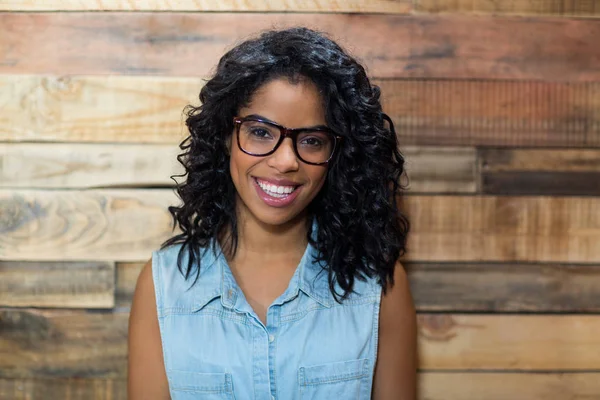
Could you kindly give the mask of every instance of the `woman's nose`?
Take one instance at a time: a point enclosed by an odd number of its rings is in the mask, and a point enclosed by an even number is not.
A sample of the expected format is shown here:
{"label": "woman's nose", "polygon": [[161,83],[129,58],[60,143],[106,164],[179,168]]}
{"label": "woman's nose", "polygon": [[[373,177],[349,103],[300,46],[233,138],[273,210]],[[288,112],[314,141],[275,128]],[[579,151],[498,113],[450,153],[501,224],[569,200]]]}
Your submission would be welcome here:
{"label": "woman's nose", "polygon": [[298,170],[299,165],[299,161],[294,150],[293,143],[291,138],[285,138],[281,144],[273,154],[269,157],[267,162],[269,166],[275,168],[281,173]]}

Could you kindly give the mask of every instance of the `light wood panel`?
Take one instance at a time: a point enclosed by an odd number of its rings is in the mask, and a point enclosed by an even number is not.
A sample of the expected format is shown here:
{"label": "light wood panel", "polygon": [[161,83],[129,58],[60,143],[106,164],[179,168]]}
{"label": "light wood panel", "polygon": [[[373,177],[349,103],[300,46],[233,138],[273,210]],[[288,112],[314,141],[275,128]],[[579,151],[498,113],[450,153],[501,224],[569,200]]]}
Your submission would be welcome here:
{"label": "light wood panel", "polygon": [[[37,143],[0,143],[0,187],[7,188],[91,188],[132,187],[173,187],[174,183],[170,176],[182,174],[183,168],[177,160],[177,156],[181,151],[176,144],[111,144],[49,143],[41,145]],[[475,148],[446,148],[409,146],[402,149],[406,162],[409,180],[403,179],[403,184],[410,183],[409,189],[411,193],[426,192],[462,193],[475,192],[477,178],[476,173],[477,165]]]}
{"label": "light wood panel", "polygon": [[477,168],[476,153],[473,148],[463,147],[423,147],[408,146],[399,148],[406,160],[405,166],[408,181],[401,179],[402,184],[408,183],[407,190],[411,193],[474,193],[477,189]]}
{"label": "light wood panel", "polygon": [[[596,373],[488,373],[460,372],[419,372],[420,400],[547,400],[572,400],[593,399],[600,391],[600,374]],[[78,400],[91,398],[101,400],[126,400],[126,381],[122,379],[103,380],[105,379],[0,379],[0,398],[15,400]]]}
{"label": "light wood panel", "polygon": [[600,247],[598,243],[600,236],[600,198],[565,197],[445,196],[409,196],[404,199],[404,207],[411,221],[411,232],[409,236],[407,261],[489,261],[508,262],[521,261],[598,263],[600,259]]}
{"label": "light wood panel", "polygon": [[358,12],[381,13],[408,13],[412,8],[412,2],[408,0],[346,0],[342,1],[328,0],[182,0],[137,0],[133,2],[125,0],[0,0],[0,10],[17,11],[165,11],[238,12],[322,12]]}
{"label": "light wood panel", "polygon": [[600,195],[600,150],[573,150],[525,149],[482,149],[480,153],[481,187],[482,192],[492,194],[544,194],[567,195]]}
{"label": "light wood panel", "polygon": [[51,263],[35,262],[37,263],[0,261],[0,306],[21,307],[60,307],[83,308],[110,308],[114,306],[115,300],[115,264],[108,262],[59,262]]}
{"label": "light wood panel", "polygon": [[[411,233],[409,237],[407,261],[536,261],[545,262],[600,263],[600,248],[597,244],[600,237],[600,198],[560,197],[516,197],[440,196],[405,196],[403,206],[411,221]],[[6,221],[4,230],[0,232],[0,259],[39,261],[91,259],[113,261],[145,261],[163,240],[171,236],[171,218],[167,211],[168,205],[180,204],[171,190],[24,191],[4,190],[0,192],[0,213]]]}
{"label": "light wood panel", "polygon": [[600,373],[497,373],[453,372],[443,373],[427,372],[419,374],[419,399],[424,400],[561,400],[592,400],[597,398],[600,391]]}
{"label": "light wood panel", "polygon": [[[600,79],[600,49],[595,38],[600,37],[600,26],[595,21],[580,19],[529,19],[487,16],[478,18],[456,15],[439,15],[299,14],[253,14],[117,13],[81,13],[0,13],[0,52],[4,61],[0,65],[1,74],[36,73],[69,75],[74,74],[134,74],[207,76],[225,50],[243,38],[268,28],[304,25],[329,32],[366,64],[372,77],[428,77],[483,79],[530,79],[574,81],[594,81]],[[30,43],[44,43],[44,46],[31,46]],[[390,38],[394,38],[394,45],[390,47]]]}
{"label": "light wood panel", "polygon": [[420,367],[424,370],[452,370],[457,369],[480,370],[509,370],[514,371],[525,370],[544,371],[561,370],[589,370],[600,371],[600,337],[597,333],[600,328],[600,316],[569,315],[565,316],[545,315],[479,315],[419,314],[419,349]]}
{"label": "light wood panel", "polygon": [[115,300],[116,306],[121,308],[124,311],[129,309],[132,301],[134,292],[138,277],[145,263],[143,261],[138,263],[117,263],[116,268],[116,285]]}
{"label": "light wood panel", "polygon": [[591,83],[523,81],[455,80],[394,80],[385,82],[382,98],[384,110],[392,116],[398,128],[400,142],[404,144],[443,145],[526,146],[549,147],[600,147],[600,82]]}
{"label": "light wood panel", "polygon": [[11,379],[0,378],[0,398],[10,400],[82,400],[86,399],[103,400],[127,400],[126,383],[125,379],[91,379],[69,378]]}
{"label": "light wood panel", "polygon": [[[15,141],[49,141],[163,143],[179,143],[187,134],[184,124],[183,108],[188,104],[199,104],[198,95],[204,81],[196,78],[160,78],[107,76],[95,77],[76,77],[9,75],[0,77],[0,139]],[[43,147],[38,146],[38,152],[43,151]]]}
{"label": "light wood panel", "polygon": [[[384,111],[394,118],[402,149],[411,144],[436,145],[470,145],[583,147],[600,146],[600,83],[580,83],[441,80],[400,80],[374,80],[381,88]],[[203,84],[202,79],[134,76],[90,76],[72,77],[16,75],[0,76],[0,139],[6,141],[29,141],[179,143],[187,133],[183,120],[183,108],[188,104],[198,104],[198,94]]]}
{"label": "light wood panel", "polygon": [[494,0],[416,0],[416,9],[421,12],[471,12],[529,14],[552,14],[578,16],[598,16],[600,13],[600,1],[596,0],[504,0],[500,1]]}
{"label": "light wood panel", "polygon": [[4,144],[0,143],[0,188],[81,188],[142,187],[173,187],[175,182],[169,178],[174,175],[180,175],[184,169],[177,160],[177,156],[181,151],[177,145],[143,144],[104,144],[22,143]]}
{"label": "light wood panel", "polygon": [[0,233],[0,259],[33,261],[37,260],[52,261],[92,259],[99,260],[143,261],[149,258],[152,250],[157,249],[164,240],[171,236],[172,219],[166,207],[179,203],[171,190],[27,191],[0,191],[0,215],[3,219],[3,229]]}
{"label": "light wood panel", "polygon": [[600,312],[600,266],[565,265],[549,264],[459,263],[405,263],[411,286],[412,295],[418,311],[436,311],[455,312],[459,311],[478,312]]}
{"label": "light wood panel", "polygon": [[[549,371],[566,370],[579,371],[600,370],[600,337],[596,334],[600,328],[600,316],[561,316],[551,315],[537,316],[501,315],[419,314],[420,369],[425,370],[462,370],[469,369],[514,371],[518,370]],[[126,371],[126,341],[128,314],[124,312],[107,313],[66,310],[0,309],[0,322],[5,333],[0,337],[0,378],[24,378],[39,377],[124,378]]]}

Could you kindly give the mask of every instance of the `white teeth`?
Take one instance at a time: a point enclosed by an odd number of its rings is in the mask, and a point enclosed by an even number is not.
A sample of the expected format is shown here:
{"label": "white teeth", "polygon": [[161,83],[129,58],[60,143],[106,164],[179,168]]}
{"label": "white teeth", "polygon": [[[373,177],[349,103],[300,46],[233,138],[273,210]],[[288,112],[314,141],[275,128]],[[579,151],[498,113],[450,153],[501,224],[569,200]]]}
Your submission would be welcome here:
{"label": "white teeth", "polygon": [[293,192],[296,188],[292,186],[278,186],[262,182],[257,179],[258,185],[268,194],[273,197],[283,198]]}

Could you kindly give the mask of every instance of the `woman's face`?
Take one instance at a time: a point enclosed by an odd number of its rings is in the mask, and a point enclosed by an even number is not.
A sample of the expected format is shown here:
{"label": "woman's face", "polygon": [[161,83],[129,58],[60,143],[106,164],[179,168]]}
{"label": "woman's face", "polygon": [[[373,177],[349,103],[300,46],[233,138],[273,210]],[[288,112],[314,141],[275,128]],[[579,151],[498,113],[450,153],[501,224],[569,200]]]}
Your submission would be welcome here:
{"label": "woman's face", "polygon": [[[234,131],[231,138],[230,170],[232,179],[237,191],[236,205],[240,219],[252,218],[261,223],[271,225],[281,225],[305,218],[305,209],[318,193],[326,180],[327,165],[310,165],[299,160],[294,152],[292,139],[286,138],[272,155],[261,157],[247,155],[239,149]],[[286,77],[270,81],[262,86],[254,93],[248,106],[239,110],[238,117],[245,117],[250,115],[259,116],[289,128],[300,128],[326,125],[324,110],[321,97],[316,86],[309,79],[301,79],[292,84]]]}

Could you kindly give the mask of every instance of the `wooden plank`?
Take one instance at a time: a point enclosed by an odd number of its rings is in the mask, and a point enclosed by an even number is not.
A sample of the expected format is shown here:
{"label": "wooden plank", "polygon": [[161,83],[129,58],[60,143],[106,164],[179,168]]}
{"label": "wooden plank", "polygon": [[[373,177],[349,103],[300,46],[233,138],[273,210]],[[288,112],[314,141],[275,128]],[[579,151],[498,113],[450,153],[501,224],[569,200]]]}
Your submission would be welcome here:
{"label": "wooden plank", "polygon": [[[403,208],[410,218],[412,225],[405,261],[467,261],[600,263],[600,248],[597,244],[600,236],[600,198],[560,197],[437,196],[405,196]],[[171,236],[171,217],[167,210],[168,205],[180,203],[171,190],[129,190],[45,191],[1,190],[0,195],[0,213],[6,221],[0,235],[0,259],[31,261],[101,260],[114,261],[146,261],[163,240]]]}
{"label": "wooden plank", "polygon": [[413,193],[474,193],[477,188],[477,170],[476,153],[473,148],[463,147],[422,147],[408,146],[400,148],[406,161],[405,166],[408,178],[408,192]]}
{"label": "wooden plank", "polygon": [[596,399],[600,390],[600,373],[489,373],[467,372],[426,372],[419,374],[419,399],[424,400],[533,400],[589,400]]}
{"label": "wooden plank", "polygon": [[598,243],[600,236],[600,198],[571,197],[447,196],[405,196],[403,206],[412,222],[406,261],[484,261],[511,262],[600,263],[600,247]]}
{"label": "wooden plank", "polygon": [[116,285],[115,300],[116,306],[121,308],[123,310],[129,309],[133,296],[138,277],[145,263],[117,263],[116,268]]}
{"label": "wooden plank", "polygon": [[600,83],[570,83],[534,81],[418,80],[394,80],[385,82],[382,98],[384,110],[394,118],[401,144],[436,145],[514,146],[561,147],[600,147]]}
{"label": "wooden plank", "polygon": [[566,195],[600,195],[600,150],[504,149],[481,149],[479,155],[481,175],[481,191],[490,194],[543,194]]}
{"label": "wooden plank", "polygon": [[[206,13],[0,13],[0,74],[148,74],[157,75],[208,76],[225,50],[243,38],[269,28],[303,25],[328,32],[366,64],[372,77],[389,78],[399,77],[491,79],[521,79],[579,81],[598,81],[600,77],[600,49],[595,38],[600,37],[600,25],[591,20],[551,18],[538,19],[486,16],[475,18],[459,15],[316,14]],[[46,46],[30,46],[43,41]],[[495,43],[495,46],[482,46],[482,43]],[[394,38],[394,45],[390,46],[390,38]]]}
{"label": "wooden plank", "polygon": [[[381,88],[384,111],[394,118],[402,149],[411,144],[432,145],[464,145],[600,147],[600,83],[582,83],[440,80],[374,80]],[[203,83],[201,79],[133,76],[95,76],[67,77],[16,75],[0,75],[0,141],[27,141],[178,143],[184,138],[187,131],[183,124],[182,110],[188,104],[198,104],[198,94]],[[20,162],[18,168],[28,168]]]}
{"label": "wooden plank", "polygon": [[4,215],[3,228],[0,232],[0,259],[32,261],[100,260],[143,261],[149,258],[152,250],[157,249],[164,240],[171,236],[172,219],[167,210],[168,205],[179,204],[172,190],[112,190],[60,191],[0,191],[0,215]]}
{"label": "wooden plank", "polygon": [[458,369],[495,371],[499,370],[522,371],[572,371],[583,370],[600,372],[600,337],[597,333],[600,328],[600,316],[570,315],[563,316],[549,315],[480,315],[422,314],[418,316],[419,322],[419,349],[420,367],[424,370],[454,370]]}
{"label": "wooden plank", "polygon": [[345,0],[341,2],[333,0],[287,0],[283,2],[279,0],[173,0],[138,0],[134,2],[125,0],[0,0],[0,10],[13,11],[186,11],[209,12],[352,12],[379,13],[408,13],[412,8],[411,0]]}
{"label": "wooden plank", "polygon": [[[593,399],[600,391],[600,374],[596,373],[488,373],[466,372],[420,372],[419,377],[419,400],[507,400],[570,400]],[[126,400],[126,379],[12,379],[0,378],[0,398],[15,400],[43,399],[48,400],[78,400],[82,399],[115,400]]]}
{"label": "wooden plank", "polygon": [[417,311],[477,312],[600,312],[600,266],[544,264],[464,263],[405,263]]}
{"label": "wooden plank", "polygon": [[62,77],[15,75],[0,77],[0,140],[33,141],[63,141],[92,142],[178,143],[188,134],[184,129],[182,111],[187,104],[199,104],[198,95],[203,83],[199,78],[159,78],[106,76],[98,77]]}
{"label": "wooden plank", "polygon": [[[177,145],[143,144],[116,144],[46,143],[0,143],[0,188],[96,188],[135,187],[173,187],[174,183],[170,176],[182,174],[183,168],[177,160],[177,156],[181,151]],[[405,158],[410,192],[474,193],[476,189],[476,156],[474,148],[455,148],[419,147],[410,146],[402,149]]]}
{"label": "wooden plank", "polygon": [[0,309],[0,325],[2,332],[0,339],[0,377],[9,378],[27,378],[31,377],[62,378],[76,377],[81,378],[124,378],[126,373],[127,355],[127,337],[128,313],[94,312],[70,310]]}
{"label": "wooden plank", "polygon": [[[547,315],[499,315],[419,314],[419,325],[420,367],[423,371],[434,370],[463,370],[468,369],[521,371],[600,371],[600,337],[596,334],[600,328],[600,316],[571,315],[567,316]],[[126,373],[126,342],[128,314],[124,312],[108,313],[65,310],[0,309],[0,323],[4,333],[0,338],[0,377],[7,378],[124,378]]]}
{"label": "wooden plank", "polygon": [[103,400],[127,400],[127,383],[125,379],[81,379],[77,378],[15,379],[0,378],[0,398],[14,400],[76,400],[86,399]]}
{"label": "wooden plank", "polygon": [[115,264],[108,262],[56,262],[38,263],[0,261],[0,306],[19,307],[59,307],[82,308],[110,308],[114,306],[115,300]]}
{"label": "wooden plank", "polygon": [[0,187],[5,188],[96,188],[135,187],[173,187],[175,182],[169,177],[183,173],[183,168],[177,160],[177,156],[181,151],[177,145],[143,144],[102,144],[24,143],[4,144],[0,143]]}
{"label": "wooden plank", "polygon": [[416,10],[422,12],[430,12],[434,13],[447,12],[469,12],[484,13],[535,14],[556,15],[571,16],[596,16],[600,15],[600,0],[517,0],[507,1],[485,0],[416,0]]}

